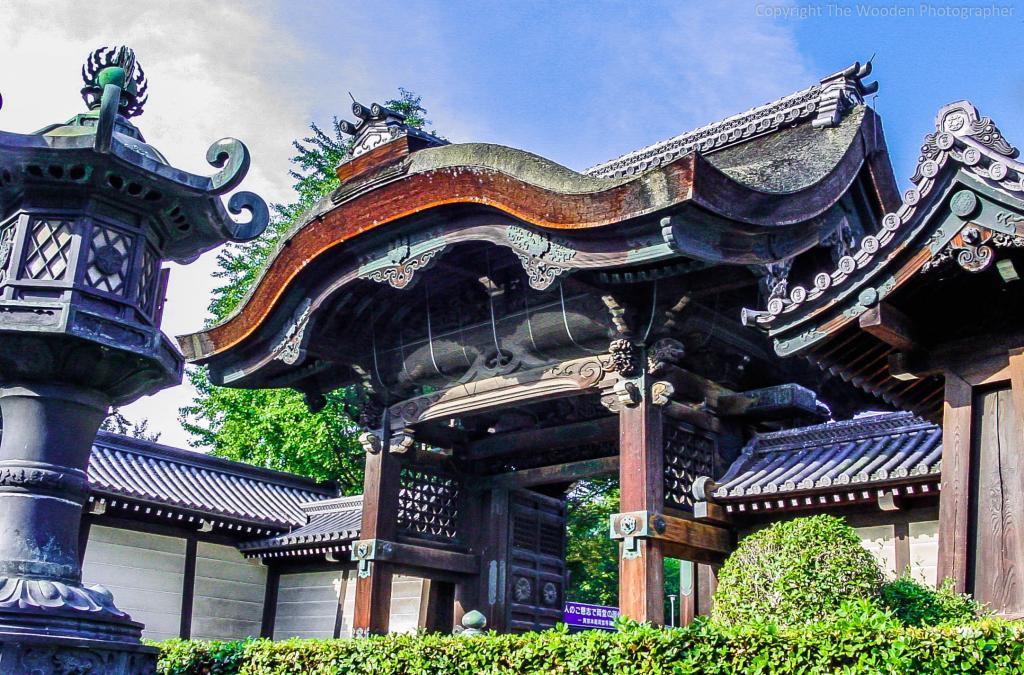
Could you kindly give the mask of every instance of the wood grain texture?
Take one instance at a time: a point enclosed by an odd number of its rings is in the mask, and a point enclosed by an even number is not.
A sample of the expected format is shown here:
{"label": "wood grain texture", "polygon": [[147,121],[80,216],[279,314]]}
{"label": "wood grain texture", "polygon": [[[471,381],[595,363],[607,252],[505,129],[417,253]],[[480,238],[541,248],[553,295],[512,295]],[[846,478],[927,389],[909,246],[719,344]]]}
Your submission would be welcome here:
{"label": "wood grain texture", "polygon": [[[664,506],[663,423],[661,409],[651,404],[649,394],[637,406],[624,408],[620,415],[620,511],[660,511]],[[639,555],[632,559],[625,558],[620,545],[619,609],[622,615],[637,621],[664,625],[664,562],[663,543],[659,539],[639,540]]]}
{"label": "wood grain texture", "polygon": [[972,487],[973,507],[973,593],[975,598],[998,613],[1014,616],[1024,613],[1024,568],[1024,532],[1020,529],[1024,523],[1024,457],[1021,442],[1021,427],[1012,390],[1003,388],[980,393],[976,398],[974,408],[974,479]]}
{"label": "wood grain texture", "polygon": [[[398,501],[401,461],[396,455],[385,450],[380,452],[367,454],[364,476],[364,490],[361,533],[361,538],[394,540],[397,533]],[[389,628],[392,579],[393,574],[387,563],[373,562],[370,577],[358,579],[356,584],[355,605],[352,624],[354,631],[369,631],[375,634],[386,634]]]}
{"label": "wood grain texture", "polygon": [[938,577],[940,582],[947,577],[953,578],[957,592],[965,592],[968,573],[968,530],[970,507],[970,480],[972,397],[971,388],[967,382],[954,373],[947,373],[945,381],[945,398],[943,412],[942,480],[940,494],[940,528],[938,562]]}

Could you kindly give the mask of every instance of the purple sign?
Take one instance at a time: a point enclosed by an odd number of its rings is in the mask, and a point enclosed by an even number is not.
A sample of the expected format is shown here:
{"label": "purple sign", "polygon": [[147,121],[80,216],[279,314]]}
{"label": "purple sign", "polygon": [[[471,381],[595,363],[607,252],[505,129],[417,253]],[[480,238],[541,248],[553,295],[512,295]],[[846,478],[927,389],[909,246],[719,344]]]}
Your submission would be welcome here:
{"label": "purple sign", "polygon": [[612,607],[571,602],[566,602],[564,606],[564,623],[571,628],[586,629],[615,630],[614,621],[619,615],[618,607]]}

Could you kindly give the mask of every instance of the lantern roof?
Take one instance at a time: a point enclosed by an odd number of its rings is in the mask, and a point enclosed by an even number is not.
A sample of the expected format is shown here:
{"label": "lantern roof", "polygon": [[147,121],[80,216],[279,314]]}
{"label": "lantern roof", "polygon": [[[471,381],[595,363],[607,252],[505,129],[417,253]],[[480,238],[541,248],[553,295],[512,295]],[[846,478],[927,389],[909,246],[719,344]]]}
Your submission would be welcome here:
{"label": "lantern roof", "polygon": [[[142,134],[128,119],[142,114],[147,97],[147,80],[131,49],[119,47],[96,49],[83,67],[83,97],[89,111],[74,116],[68,122],[49,125],[30,135],[0,131],[0,218],[14,211],[32,188],[58,187],[66,194],[96,192],[141,208],[151,217],[163,258],[186,264],[204,252],[229,241],[246,241],[259,235],[269,222],[269,211],[264,201],[251,192],[236,192],[225,206],[219,198],[237,188],[250,166],[250,153],[242,142],[228,137],[211,144],[205,159],[219,171],[211,176],[196,175],[171,166],[158,150],[146,142]],[[234,219],[244,211],[250,215],[246,221]]]}

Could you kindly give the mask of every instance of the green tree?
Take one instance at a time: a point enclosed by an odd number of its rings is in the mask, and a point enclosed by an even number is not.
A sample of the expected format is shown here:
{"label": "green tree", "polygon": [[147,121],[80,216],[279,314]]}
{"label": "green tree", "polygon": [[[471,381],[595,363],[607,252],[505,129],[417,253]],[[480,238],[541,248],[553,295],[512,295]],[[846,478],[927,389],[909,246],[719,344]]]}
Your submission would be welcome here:
{"label": "green tree", "polygon": [[[577,482],[567,495],[567,514],[566,518],[567,544],[566,562],[569,573],[569,581],[566,596],[571,601],[614,606],[618,606],[618,542],[609,538],[609,520],[611,515],[619,512],[620,489],[616,478],[594,478]],[[680,561],[673,559],[665,559],[665,617],[668,624],[672,605],[668,600],[669,594],[678,597],[680,582]],[[677,598],[675,606],[678,618],[679,603]]]}
{"label": "green tree", "polygon": [[[192,436],[191,445],[207,449],[213,455],[324,480],[337,480],[345,494],[358,493],[362,487],[363,453],[356,439],[360,399],[351,387],[326,394],[326,406],[316,414],[311,413],[299,393],[289,389],[246,390],[216,387],[210,382],[206,368],[191,369],[187,376],[198,393],[191,404],[179,410],[183,426]],[[218,256],[215,277],[222,283],[214,290],[208,326],[228,318],[242,303],[280,242],[302,220],[303,214],[339,185],[335,170],[351,147],[351,140],[341,133],[337,116],[328,132],[311,123],[311,134],[293,144],[297,154],[292,158],[295,202],[274,205],[275,216],[265,233],[251,242],[226,247]],[[398,97],[384,104],[406,116],[406,123],[419,129],[429,124],[420,96],[400,87]]]}

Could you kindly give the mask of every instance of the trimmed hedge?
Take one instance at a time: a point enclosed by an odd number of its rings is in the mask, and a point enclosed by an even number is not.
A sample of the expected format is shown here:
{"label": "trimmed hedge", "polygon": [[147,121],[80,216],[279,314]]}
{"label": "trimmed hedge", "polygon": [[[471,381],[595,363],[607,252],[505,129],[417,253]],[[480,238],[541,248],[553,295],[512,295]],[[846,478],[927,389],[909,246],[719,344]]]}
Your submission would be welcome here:
{"label": "trimmed hedge", "polygon": [[711,615],[716,622],[732,625],[769,620],[780,627],[824,620],[835,614],[843,603],[864,598],[877,598],[884,582],[883,573],[878,563],[863,546],[855,531],[841,519],[828,515],[820,515],[775,523],[743,538],[720,570]]}
{"label": "trimmed hedge", "polygon": [[308,673],[318,675],[349,673],[432,675],[502,673],[574,674],[761,673],[1024,673],[1024,623],[986,619],[965,626],[905,627],[889,612],[880,612],[869,603],[847,603],[828,621],[781,629],[769,626],[720,627],[702,619],[683,629],[661,629],[632,624],[615,633],[588,631],[571,635],[564,628],[538,633],[468,637],[433,635],[393,635],[360,639],[270,641],[266,640],[220,643],[170,641],[163,644],[158,670],[162,675],[235,674],[259,675]]}

